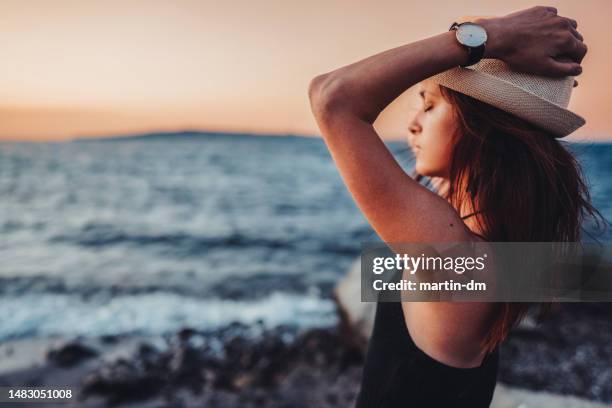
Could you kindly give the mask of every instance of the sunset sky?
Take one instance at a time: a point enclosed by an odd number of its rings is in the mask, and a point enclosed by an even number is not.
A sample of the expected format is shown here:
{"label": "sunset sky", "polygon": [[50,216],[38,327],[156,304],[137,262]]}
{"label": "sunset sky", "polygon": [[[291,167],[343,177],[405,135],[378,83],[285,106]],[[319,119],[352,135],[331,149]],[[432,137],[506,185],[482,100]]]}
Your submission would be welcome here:
{"label": "sunset sky", "polygon": [[[19,140],[59,140],[81,137],[189,129],[318,135],[318,130],[311,114],[307,94],[308,82],[315,76],[382,51],[446,31],[454,20],[463,15],[501,15],[538,4],[556,6],[560,15],[575,18],[589,48],[569,108],[587,119],[587,124],[573,135],[572,139],[595,140],[612,139],[612,88],[609,71],[612,66],[612,30],[608,19],[612,14],[612,1],[551,1],[544,3],[520,1],[311,1],[133,1],[1,0],[0,5],[0,139]],[[375,125],[385,139],[405,137],[413,99],[409,90],[385,110]]]}

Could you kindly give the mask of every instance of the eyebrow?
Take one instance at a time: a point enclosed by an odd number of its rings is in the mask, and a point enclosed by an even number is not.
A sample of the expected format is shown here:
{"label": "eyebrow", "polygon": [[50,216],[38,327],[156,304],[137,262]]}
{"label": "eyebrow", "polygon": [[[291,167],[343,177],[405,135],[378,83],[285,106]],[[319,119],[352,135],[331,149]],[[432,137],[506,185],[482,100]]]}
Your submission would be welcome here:
{"label": "eyebrow", "polygon": [[423,90],[419,92],[419,94],[423,100],[425,98],[425,94],[428,94],[432,100],[437,100],[438,98],[439,97],[435,94],[431,92],[426,90]]}

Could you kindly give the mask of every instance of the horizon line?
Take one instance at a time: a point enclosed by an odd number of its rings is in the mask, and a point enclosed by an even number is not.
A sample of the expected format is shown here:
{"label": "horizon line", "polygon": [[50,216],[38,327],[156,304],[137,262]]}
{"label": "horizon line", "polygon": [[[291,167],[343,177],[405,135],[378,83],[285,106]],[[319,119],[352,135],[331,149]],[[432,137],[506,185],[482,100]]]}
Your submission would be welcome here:
{"label": "horizon line", "polygon": [[[41,140],[19,137],[13,138],[9,136],[0,136],[0,143],[4,142],[11,143],[65,143],[83,141],[98,141],[124,139],[152,136],[166,136],[186,134],[200,134],[236,136],[271,137],[291,137],[314,138],[322,139],[322,135],[317,134],[287,131],[280,132],[258,131],[230,130],[222,130],[195,128],[182,128],[175,130],[147,130],[128,132],[129,131],[110,134],[106,133],[76,135],[71,137],[54,139],[41,139]],[[607,138],[603,138],[585,139],[584,136],[576,140],[572,139],[570,134],[569,139],[561,140],[576,143],[584,143],[607,144],[612,143],[612,135]],[[387,135],[387,137],[383,137],[379,135],[384,141],[396,141],[405,140],[405,135]]]}

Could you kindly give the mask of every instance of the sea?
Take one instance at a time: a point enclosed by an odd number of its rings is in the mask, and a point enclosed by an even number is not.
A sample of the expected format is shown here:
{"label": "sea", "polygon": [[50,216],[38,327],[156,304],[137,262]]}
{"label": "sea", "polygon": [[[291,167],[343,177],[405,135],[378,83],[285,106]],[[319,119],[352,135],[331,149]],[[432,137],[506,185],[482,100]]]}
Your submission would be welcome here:
{"label": "sea", "polygon": [[[204,330],[222,329],[235,322],[272,328],[282,325],[301,328],[332,327],[338,319],[332,295],[336,283],[359,257],[362,242],[379,240],[348,193],[322,139],[314,137],[182,132],[131,137],[49,143],[0,142],[0,341],[47,336],[97,336],[122,334],[159,335],[188,327]],[[594,204],[608,220],[612,220],[612,143],[577,143],[570,145],[580,159],[590,185]],[[385,142],[402,167],[411,173],[415,159],[404,141]],[[612,241],[610,230],[601,239]],[[593,226],[585,223],[587,232]]]}

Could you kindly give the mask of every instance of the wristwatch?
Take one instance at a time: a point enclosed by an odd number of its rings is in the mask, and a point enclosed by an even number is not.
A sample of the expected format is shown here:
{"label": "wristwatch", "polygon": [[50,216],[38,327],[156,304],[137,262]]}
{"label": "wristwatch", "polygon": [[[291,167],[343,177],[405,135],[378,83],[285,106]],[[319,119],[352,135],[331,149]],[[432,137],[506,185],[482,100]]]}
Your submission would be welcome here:
{"label": "wristwatch", "polygon": [[475,23],[469,22],[460,23],[454,22],[449,29],[449,31],[456,30],[456,40],[462,45],[467,48],[469,56],[467,63],[459,65],[462,67],[466,67],[474,64],[481,60],[484,54],[485,48],[485,44],[487,40],[487,31],[480,25]]}

